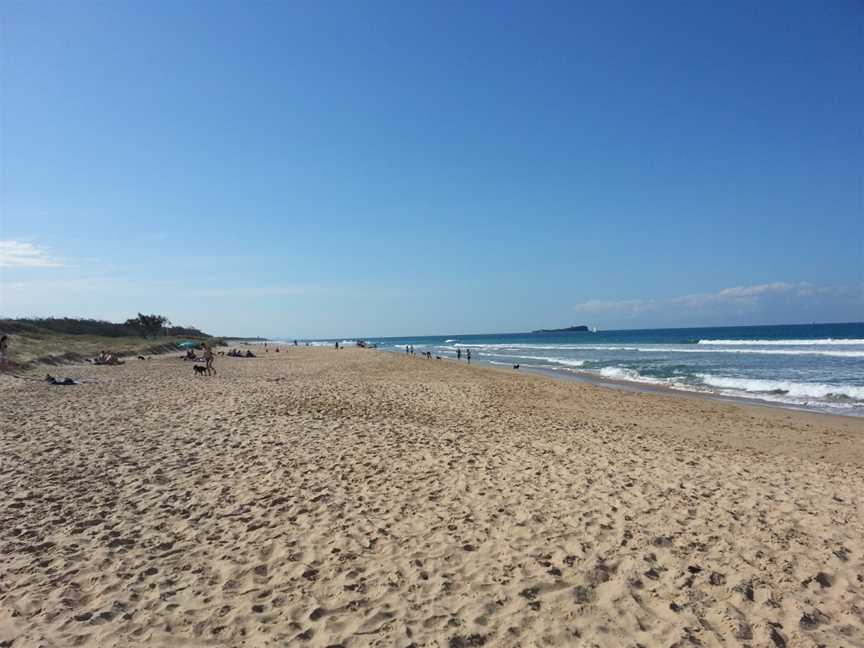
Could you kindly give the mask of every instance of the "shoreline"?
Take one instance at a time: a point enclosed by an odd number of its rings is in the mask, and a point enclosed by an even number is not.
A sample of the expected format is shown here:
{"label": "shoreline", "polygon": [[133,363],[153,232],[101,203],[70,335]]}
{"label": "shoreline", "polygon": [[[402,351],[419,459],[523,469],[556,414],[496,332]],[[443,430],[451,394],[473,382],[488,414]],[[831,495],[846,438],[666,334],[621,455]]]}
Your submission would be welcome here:
{"label": "shoreline", "polygon": [[769,401],[764,399],[727,395],[705,391],[688,390],[665,386],[626,380],[601,377],[575,372],[573,374],[556,372],[552,370],[530,368],[525,371],[549,377],[553,379],[586,383],[605,388],[636,392],[652,393],[701,400],[701,399],[747,406],[798,412],[820,416],[834,417],[864,421],[864,415],[848,414],[824,411],[797,405]]}
{"label": "shoreline", "polygon": [[[594,385],[603,388],[634,392],[652,393],[729,403],[806,413],[817,415],[864,421],[864,414],[847,414],[821,410],[804,406],[767,400],[762,398],[728,395],[715,392],[682,389],[658,384],[605,377],[578,370],[558,371],[552,368],[532,367],[522,367],[517,371],[546,377],[556,380]],[[506,373],[515,373],[512,367],[483,360],[474,359],[472,366],[482,366],[502,371]],[[466,363],[450,357],[443,357],[442,361],[460,364]],[[399,355],[400,351],[392,351],[378,348],[373,350]]]}

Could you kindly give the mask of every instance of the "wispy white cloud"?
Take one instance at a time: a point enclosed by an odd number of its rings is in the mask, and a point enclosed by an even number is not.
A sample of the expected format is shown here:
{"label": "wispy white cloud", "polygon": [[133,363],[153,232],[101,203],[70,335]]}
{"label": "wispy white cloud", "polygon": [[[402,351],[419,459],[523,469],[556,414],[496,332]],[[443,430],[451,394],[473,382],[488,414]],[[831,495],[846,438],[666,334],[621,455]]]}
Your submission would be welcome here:
{"label": "wispy white cloud", "polygon": [[815,288],[812,284],[805,282],[792,283],[782,282],[774,282],[763,284],[726,288],[714,293],[695,294],[670,299],[670,303],[696,307],[712,304],[735,303],[739,304],[754,303],[762,299],[780,296],[802,297],[811,294]]}
{"label": "wispy white cloud", "polygon": [[751,286],[742,286],[723,289],[716,294],[716,298],[723,299],[733,299],[757,297],[768,294],[787,293],[809,288],[811,284],[805,283],[792,284],[783,282],[774,282],[772,283],[755,285]]}
{"label": "wispy white cloud", "polygon": [[54,256],[48,248],[28,242],[12,240],[0,240],[0,267],[31,268],[52,268],[67,266],[62,260]]}
{"label": "wispy white cloud", "polygon": [[825,297],[864,299],[864,286],[816,286],[807,282],[788,283],[783,281],[761,284],[726,288],[716,292],[686,295],[662,299],[652,299],[609,301],[590,300],[576,304],[573,309],[579,313],[589,315],[610,315],[633,316],[654,312],[667,312],[672,310],[727,307],[734,308],[755,308],[768,302],[779,300],[793,301]]}

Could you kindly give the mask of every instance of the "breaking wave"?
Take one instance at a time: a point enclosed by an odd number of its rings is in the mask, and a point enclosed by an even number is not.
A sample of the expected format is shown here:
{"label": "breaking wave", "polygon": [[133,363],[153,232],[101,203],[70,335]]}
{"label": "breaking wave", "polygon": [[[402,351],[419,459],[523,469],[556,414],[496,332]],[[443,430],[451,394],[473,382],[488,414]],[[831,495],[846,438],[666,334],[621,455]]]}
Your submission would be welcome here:
{"label": "breaking wave", "polygon": [[729,346],[736,345],[759,346],[820,346],[843,345],[859,345],[864,346],[864,339],[841,339],[828,338],[824,339],[808,339],[769,340],[721,339],[713,339],[699,340],[697,344],[706,345],[722,345]]}
{"label": "breaking wave", "polygon": [[806,383],[790,381],[780,381],[750,378],[737,378],[718,376],[710,374],[697,374],[698,378],[705,384],[712,387],[741,391],[756,395],[781,395],[804,399],[845,400],[864,401],[864,386],[860,386],[844,384],[836,385],[821,383]]}

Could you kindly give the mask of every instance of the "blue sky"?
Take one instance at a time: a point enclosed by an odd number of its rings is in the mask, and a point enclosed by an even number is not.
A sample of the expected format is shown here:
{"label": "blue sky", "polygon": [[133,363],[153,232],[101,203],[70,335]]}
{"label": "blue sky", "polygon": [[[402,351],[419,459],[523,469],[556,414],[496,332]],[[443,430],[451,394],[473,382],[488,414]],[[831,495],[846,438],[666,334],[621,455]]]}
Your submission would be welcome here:
{"label": "blue sky", "polygon": [[581,323],[613,328],[864,320],[864,128],[864,7],[855,0],[828,2],[484,2],[218,3],[128,2],[2,2],[0,11],[0,313],[7,315],[72,315],[122,320],[140,311],[165,313],[176,323],[197,325],[213,333],[309,337],[511,331]]}

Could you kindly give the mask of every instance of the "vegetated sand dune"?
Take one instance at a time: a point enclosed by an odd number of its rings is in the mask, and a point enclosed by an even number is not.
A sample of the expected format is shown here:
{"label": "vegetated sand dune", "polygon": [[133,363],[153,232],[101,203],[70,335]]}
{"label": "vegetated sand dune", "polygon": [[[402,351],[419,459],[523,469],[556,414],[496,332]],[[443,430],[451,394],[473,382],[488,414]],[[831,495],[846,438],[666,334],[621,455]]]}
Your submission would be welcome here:
{"label": "vegetated sand dune", "polygon": [[692,646],[864,646],[864,421],[653,394],[631,393],[484,368],[371,351],[285,348],[256,359],[217,358],[218,377],[201,378],[174,355],[117,367],[66,366],[59,373],[84,380],[77,386],[47,386],[35,370],[23,378],[0,377],[0,646]]}

